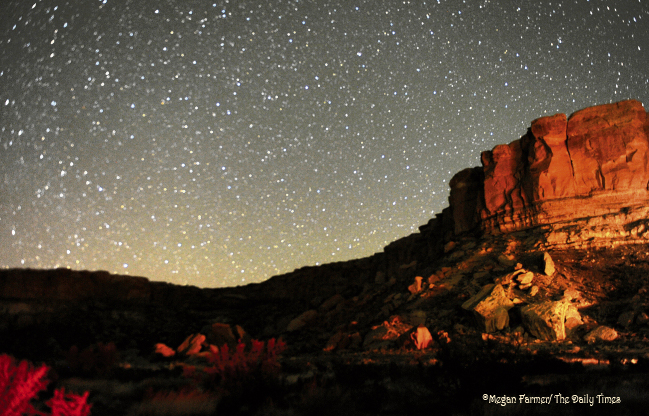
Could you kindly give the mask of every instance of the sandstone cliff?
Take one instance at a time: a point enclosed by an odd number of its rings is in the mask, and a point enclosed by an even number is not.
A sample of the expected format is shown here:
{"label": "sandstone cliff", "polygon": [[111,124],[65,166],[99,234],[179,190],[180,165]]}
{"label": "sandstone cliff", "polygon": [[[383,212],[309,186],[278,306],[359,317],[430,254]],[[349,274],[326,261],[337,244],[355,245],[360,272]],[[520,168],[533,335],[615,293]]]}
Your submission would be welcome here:
{"label": "sandstone cliff", "polygon": [[[482,167],[466,169],[455,175],[451,181],[450,207],[444,211],[444,222],[450,225],[454,234],[477,230],[487,233],[507,232],[541,226],[551,226],[555,230],[570,224],[588,228],[589,224],[606,226],[607,231],[601,236],[610,243],[611,239],[642,239],[646,226],[644,222],[649,212],[646,207],[649,196],[649,120],[641,102],[629,100],[616,103],[586,108],[571,115],[559,114],[534,120],[525,136],[509,144],[496,146],[493,150],[481,153]],[[558,233],[550,237],[551,244],[568,244],[591,239],[593,245],[598,245],[598,235],[583,235],[581,239]],[[605,216],[610,216],[608,220],[598,221]]]}

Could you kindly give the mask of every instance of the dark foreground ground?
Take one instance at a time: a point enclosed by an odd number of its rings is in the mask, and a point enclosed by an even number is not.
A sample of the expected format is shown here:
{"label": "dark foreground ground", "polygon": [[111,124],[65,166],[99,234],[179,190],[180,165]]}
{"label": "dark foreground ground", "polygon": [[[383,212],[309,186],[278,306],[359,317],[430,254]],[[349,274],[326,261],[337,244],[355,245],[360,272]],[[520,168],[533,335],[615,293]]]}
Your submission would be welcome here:
{"label": "dark foreground ground", "polygon": [[[570,332],[564,341],[542,341],[516,330],[518,324],[513,314],[509,329],[484,335],[460,306],[471,290],[500,273],[492,255],[476,260],[477,254],[426,265],[429,270],[470,267],[461,281],[442,290],[444,281],[420,297],[411,301],[426,307],[427,321],[435,340],[430,348],[416,351],[410,343],[396,340],[385,348],[367,349],[361,345],[322,351],[341,320],[353,321],[363,339],[374,325],[381,323],[380,312],[388,291],[404,292],[413,279],[406,275],[402,283],[347,294],[341,317],[328,324],[312,323],[298,332],[283,331],[288,320],[310,306],[306,305],[276,305],[241,293],[187,289],[185,295],[165,295],[164,302],[103,300],[1,299],[0,352],[50,366],[50,388],[39,397],[43,403],[56,387],[79,393],[88,391],[93,415],[514,415],[648,414],[649,410],[649,323],[641,319],[649,309],[646,294],[649,287],[649,256],[644,246],[630,246],[613,250],[552,252],[558,271],[554,278],[539,282],[541,292],[551,299],[572,288],[580,292],[579,312],[585,324]],[[216,321],[241,324],[253,337],[267,342],[272,337],[287,342],[283,352],[251,358],[250,341],[235,359],[235,344],[226,358],[208,360],[205,348],[202,356],[177,354],[166,359],[153,351],[158,341],[176,348],[188,334],[198,334],[205,324]],[[586,342],[583,335],[597,324],[615,328],[619,336],[613,341]],[[271,326],[263,322],[276,319],[277,310],[288,311],[283,324]],[[412,309],[407,302],[389,313],[404,316]],[[536,254],[527,252],[517,258],[525,264],[533,264]],[[484,269],[491,275],[469,278]],[[464,243],[478,251],[481,244]],[[632,314],[632,320],[626,323],[620,318]]]}
{"label": "dark foreground ground", "polygon": [[[590,352],[558,354],[539,349],[537,353],[513,353],[486,346],[483,356],[468,355],[453,350],[433,352],[398,351],[348,354],[321,354],[282,358],[280,371],[209,384],[184,377],[181,362],[147,363],[142,359],[131,367],[124,362],[107,373],[93,375],[86,373],[71,374],[63,361],[54,366],[56,384],[75,392],[91,391],[92,415],[390,415],[517,415],[646,414],[649,403],[649,362],[646,358],[625,360],[622,355],[597,349]],[[638,351],[632,351],[630,355],[637,356]]]}

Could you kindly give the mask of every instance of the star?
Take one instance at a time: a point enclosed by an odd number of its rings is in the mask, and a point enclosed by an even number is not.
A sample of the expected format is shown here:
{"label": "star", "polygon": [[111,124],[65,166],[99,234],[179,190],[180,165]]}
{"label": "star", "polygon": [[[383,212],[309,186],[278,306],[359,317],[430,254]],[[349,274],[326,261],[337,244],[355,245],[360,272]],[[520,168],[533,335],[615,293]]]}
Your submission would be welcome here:
{"label": "star", "polygon": [[448,205],[449,179],[463,168],[480,165],[480,153],[523,136],[534,118],[632,98],[648,103],[647,55],[649,6],[642,2],[613,3],[601,0],[520,4],[498,1],[355,2],[202,2],[104,1],[61,3],[10,1],[0,12],[0,216],[0,266],[41,268],[66,267],[145,276],[155,280],[206,287],[223,287],[257,282],[300,267],[363,257],[381,251],[388,243],[412,233]]}

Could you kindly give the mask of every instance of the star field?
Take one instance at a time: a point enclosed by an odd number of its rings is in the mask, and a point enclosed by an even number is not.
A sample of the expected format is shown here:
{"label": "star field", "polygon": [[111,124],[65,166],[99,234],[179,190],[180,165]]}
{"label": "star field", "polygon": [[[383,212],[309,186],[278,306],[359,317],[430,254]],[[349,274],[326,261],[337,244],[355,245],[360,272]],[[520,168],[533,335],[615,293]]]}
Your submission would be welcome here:
{"label": "star field", "polygon": [[304,266],[363,257],[382,250],[389,242],[414,232],[447,205],[449,178],[463,168],[478,165],[480,152],[521,137],[536,117],[632,98],[649,104],[649,2],[590,0],[539,2],[434,0],[430,1],[266,1],[37,0],[4,2],[0,9],[0,267],[73,268],[146,276],[153,280],[209,287],[247,284]]}

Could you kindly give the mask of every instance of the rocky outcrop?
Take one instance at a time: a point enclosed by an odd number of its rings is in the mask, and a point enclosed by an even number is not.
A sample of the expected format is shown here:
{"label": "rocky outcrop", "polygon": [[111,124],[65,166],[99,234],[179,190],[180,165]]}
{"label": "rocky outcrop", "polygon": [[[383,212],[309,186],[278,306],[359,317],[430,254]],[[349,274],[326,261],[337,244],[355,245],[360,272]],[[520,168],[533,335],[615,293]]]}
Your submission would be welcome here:
{"label": "rocky outcrop", "polygon": [[645,218],[647,213],[644,207],[649,198],[648,188],[649,184],[649,124],[643,104],[633,99],[616,103],[586,108],[571,115],[559,114],[534,120],[527,134],[510,144],[497,146],[492,150],[481,153],[482,167],[463,170],[451,179],[450,205],[445,214],[445,222],[452,225],[452,231],[457,234],[478,228],[488,233],[504,232],[620,213],[628,216],[619,227],[614,227],[624,239],[630,235],[626,225],[640,218]]}

